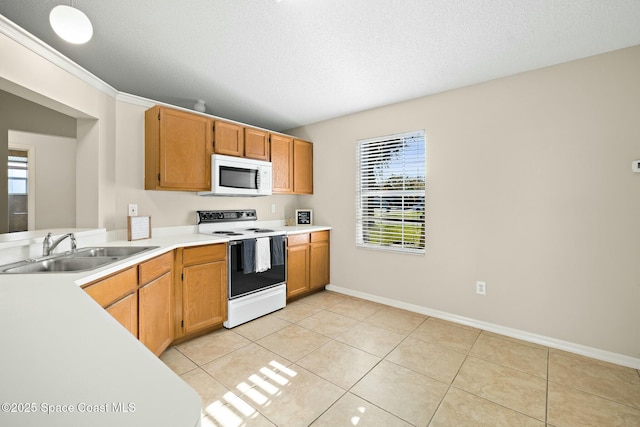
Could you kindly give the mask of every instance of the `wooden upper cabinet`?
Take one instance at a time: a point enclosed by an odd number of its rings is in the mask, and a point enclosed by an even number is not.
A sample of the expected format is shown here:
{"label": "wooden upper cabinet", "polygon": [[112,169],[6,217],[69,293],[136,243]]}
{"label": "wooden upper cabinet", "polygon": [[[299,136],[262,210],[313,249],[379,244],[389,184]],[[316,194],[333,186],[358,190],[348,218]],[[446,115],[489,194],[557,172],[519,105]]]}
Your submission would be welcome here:
{"label": "wooden upper cabinet", "polygon": [[313,144],[302,140],[294,139],[293,144],[293,170],[294,174],[293,183],[293,191],[297,194],[313,194]]}
{"label": "wooden upper cabinet", "polygon": [[214,153],[219,154],[242,157],[244,154],[244,130],[243,126],[237,125],[232,123],[221,121],[215,121],[214,128]]}
{"label": "wooden upper cabinet", "polygon": [[271,134],[271,151],[272,173],[273,177],[272,188],[273,193],[293,193],[293,138],[275,134]]}
{"label": "wooden upper cabinet", "polygon": [[270,153],[269,134],[268,132],[252,128],[245,128],[244,131],[245,132],[244,137],[245,145],[244,156],[248,158],[269,161],[270,159]]}
{"label": "wooden upper cabinet", "polygon": [[203,116],[159,106],[155,106],[145,112],[145,189],[154,190],[203,191],[211,189],[211,160],[213,135],[212,130],[212,120]]}
{"label": "wooden upper cabinet", "polygon": [[288,137],[281,135],[271,134],[271,158],[273,170],[273,192],[287,194],[313,194],[313,144],[309,142]]}

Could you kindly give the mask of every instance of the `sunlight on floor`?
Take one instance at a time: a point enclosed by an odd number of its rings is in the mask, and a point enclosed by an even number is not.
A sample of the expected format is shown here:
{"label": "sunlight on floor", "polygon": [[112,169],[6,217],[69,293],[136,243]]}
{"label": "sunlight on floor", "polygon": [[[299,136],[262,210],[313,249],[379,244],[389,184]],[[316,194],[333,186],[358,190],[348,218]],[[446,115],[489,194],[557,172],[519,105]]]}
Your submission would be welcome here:
{"label": "sunlight on floor", "polygon": [[205,417],[202,418],[202,427],[212,427],[216,426],[229,427],[239,427],[246,426],[248,420],[255,418],[260,415],[254,406],[266,407],[271,404],[273,398],[279,396],[283,393],[283,387],[290,385],[290,380],[296,376],[296,372],[273,360],[268,365],[261,367],[258,371],[261,375],[256,373],[249,376],[247,380],[240,383],[236,386],[240,396],[232,392],[226,393],[221,400],[217,400],[207,406],[206,412],[215,422]]}
{"label": "sunlight on floor", "polygon": [[[357,426],[361,419],[361,416],[363,415],[356,415],[350,418],[350,420],[352,425]],[[357,411],[361,413],[359,414],[364,414],[365,410],[367,410],[363,407],[361,406],[357,408]]]}

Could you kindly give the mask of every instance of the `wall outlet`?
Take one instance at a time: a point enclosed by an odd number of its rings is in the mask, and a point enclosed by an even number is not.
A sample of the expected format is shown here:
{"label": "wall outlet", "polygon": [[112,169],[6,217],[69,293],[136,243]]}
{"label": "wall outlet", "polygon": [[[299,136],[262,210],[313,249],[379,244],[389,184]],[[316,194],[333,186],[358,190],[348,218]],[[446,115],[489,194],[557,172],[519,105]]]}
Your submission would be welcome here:
{"label": "wall outlet", "polygon": [[640,160],[634,160],[632,163],[632,171],[635,173],[640,173]]}
{"label": "wall outlet", "polygon": [[276,211],[276,204],[271,204],[271,213],[275,213]]}
{"label": "wall outlet", "polygon": [[128,207],[128,216],[137,216],[138,212],[137,204],[129,204]]}
{"label": "wall outlet", "polygon": [[481,295],[486,295],[486,282],[481,281],[477,281],[476,284],[476,294]]}

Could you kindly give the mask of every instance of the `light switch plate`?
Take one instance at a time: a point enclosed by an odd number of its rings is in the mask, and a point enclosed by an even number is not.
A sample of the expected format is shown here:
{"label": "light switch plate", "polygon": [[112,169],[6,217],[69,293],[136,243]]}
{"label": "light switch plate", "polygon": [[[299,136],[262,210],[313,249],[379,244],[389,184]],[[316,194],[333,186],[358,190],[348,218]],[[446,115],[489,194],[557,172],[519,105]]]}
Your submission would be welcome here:
{"label": "light switch plate", "polygon": [[128,207],[128,216],[137,216],[138,212],[137,204],[129,204]]}

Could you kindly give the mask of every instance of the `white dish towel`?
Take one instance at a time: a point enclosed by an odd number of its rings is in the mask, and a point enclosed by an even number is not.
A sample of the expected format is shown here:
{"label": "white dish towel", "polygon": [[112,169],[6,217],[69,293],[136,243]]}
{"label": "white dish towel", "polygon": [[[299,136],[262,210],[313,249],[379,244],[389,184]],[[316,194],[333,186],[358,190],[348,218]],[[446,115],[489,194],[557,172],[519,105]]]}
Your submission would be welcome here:
{"label": "white dish towel", "polygon": [[270,239],[268,237],[256,238],[256,241],[255,268],[256,272],[263,272],[270,269],[271,267]]}

